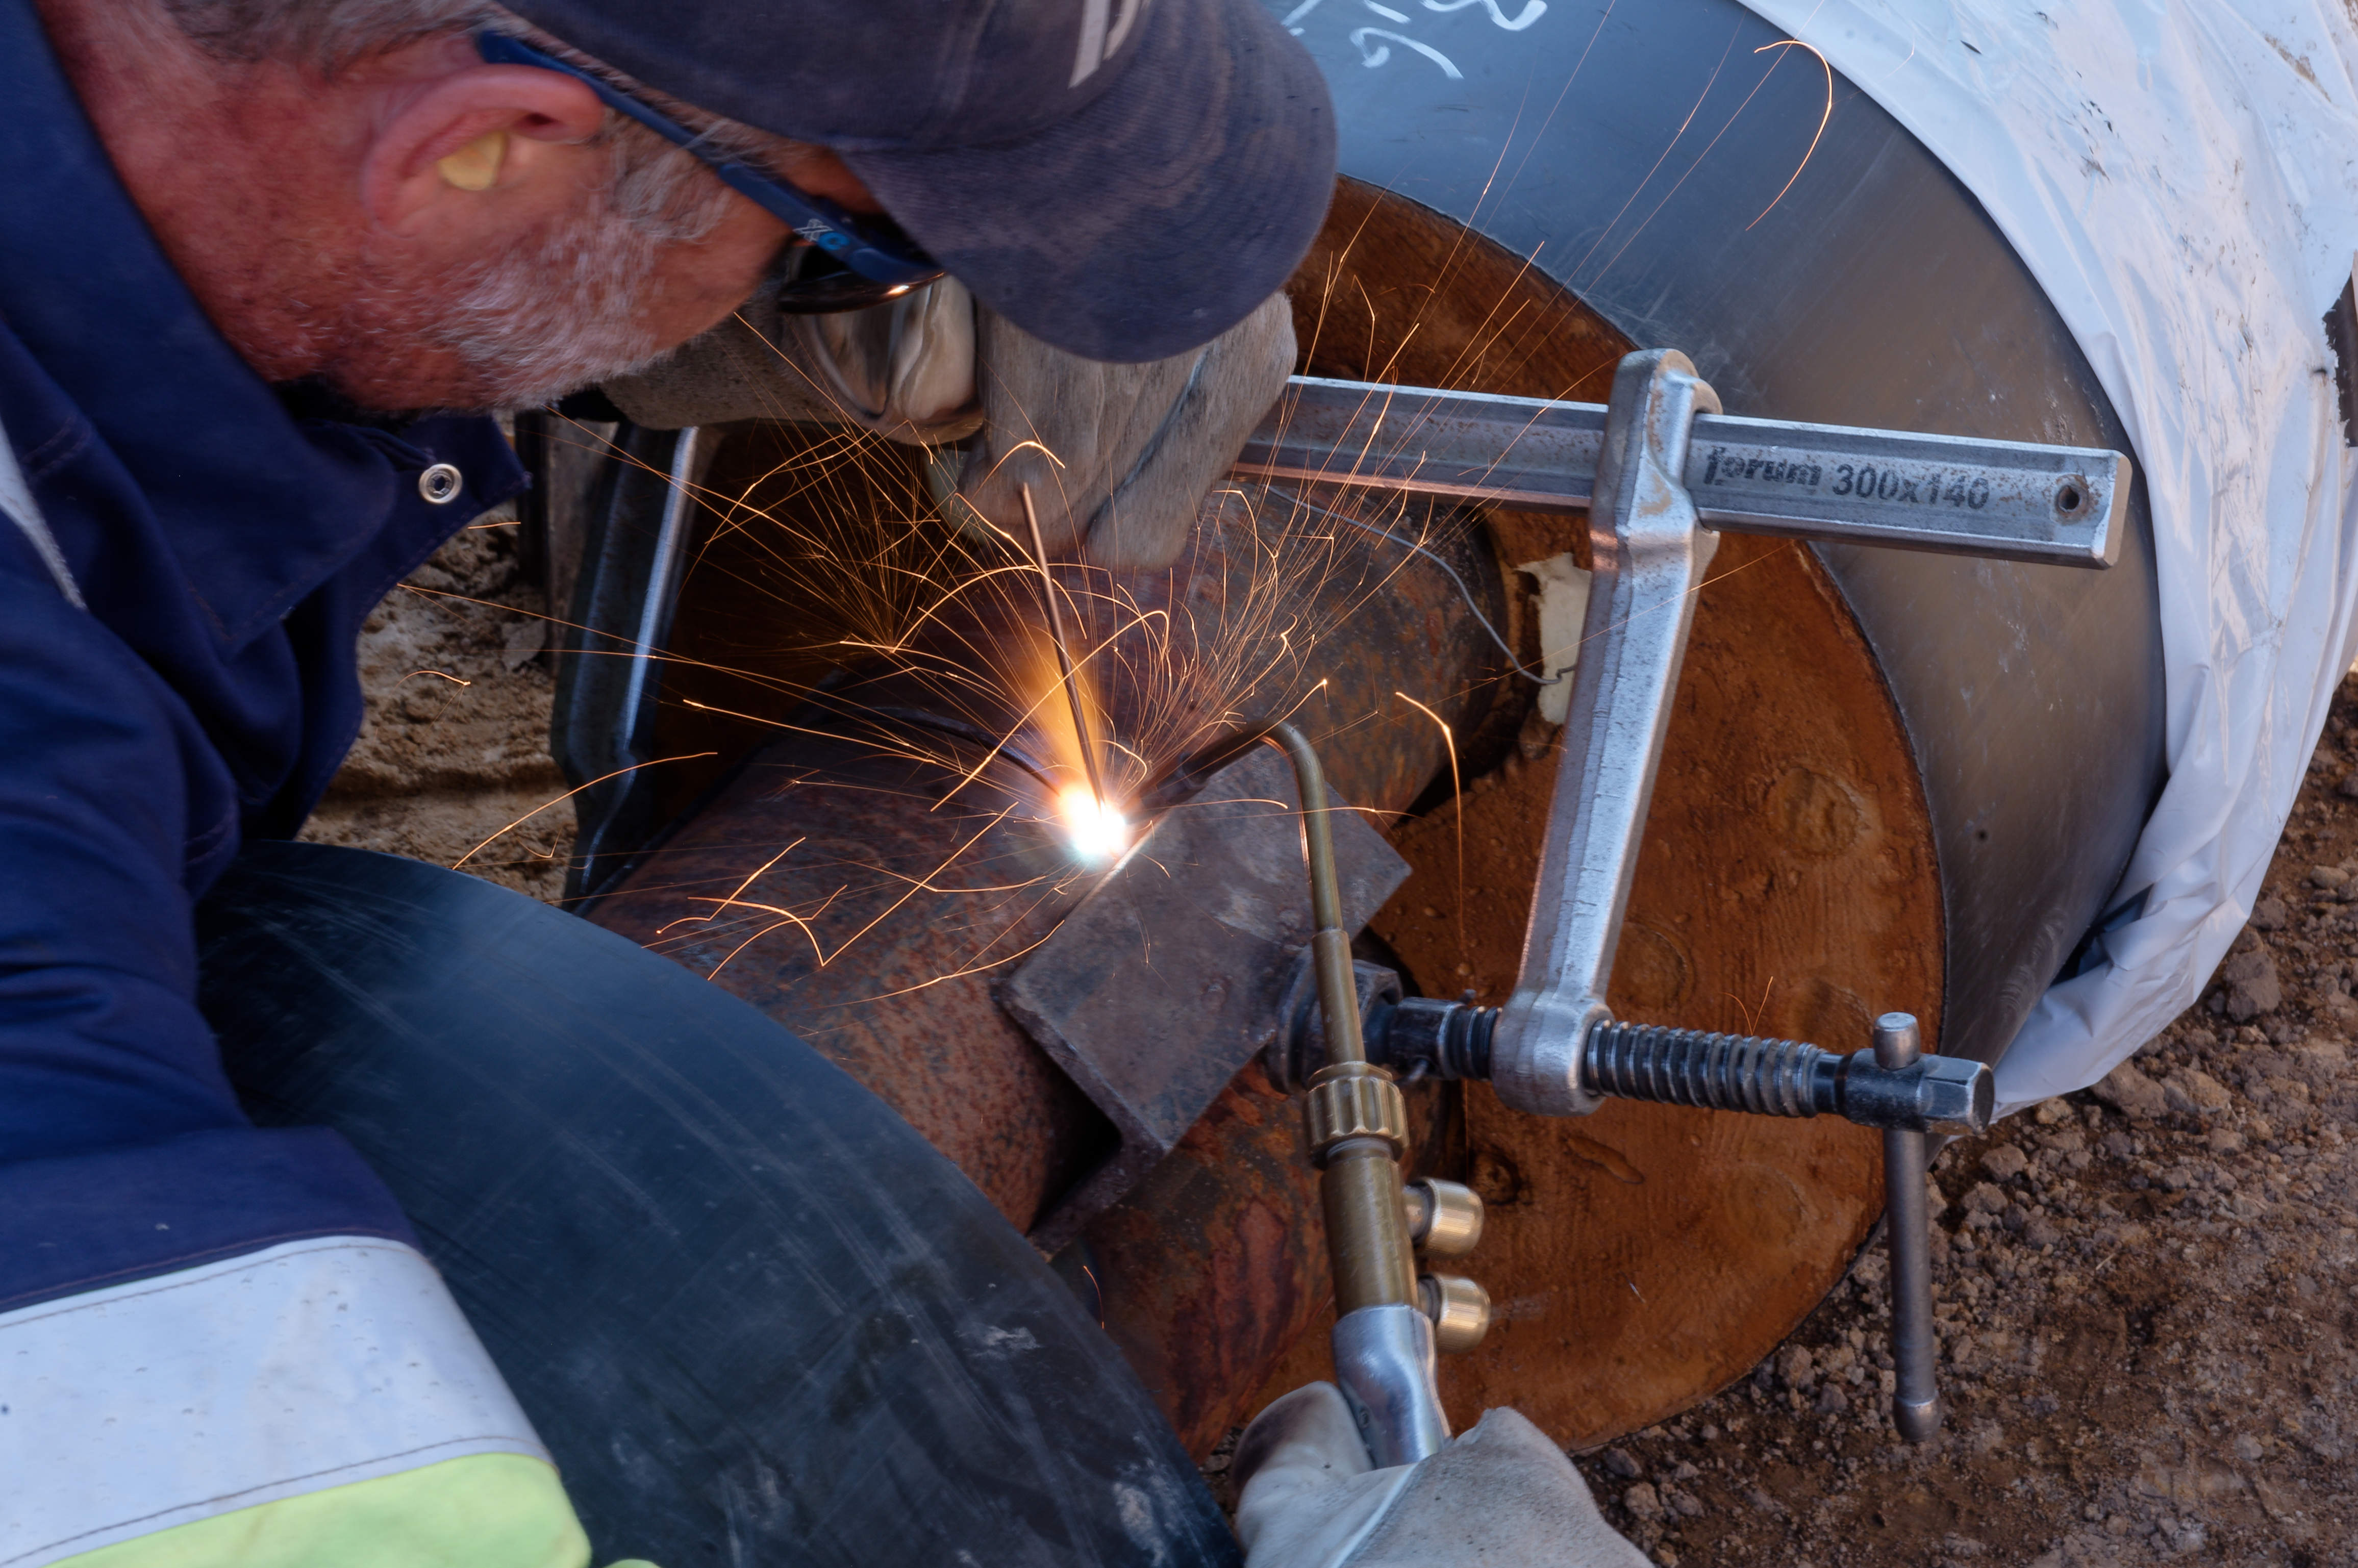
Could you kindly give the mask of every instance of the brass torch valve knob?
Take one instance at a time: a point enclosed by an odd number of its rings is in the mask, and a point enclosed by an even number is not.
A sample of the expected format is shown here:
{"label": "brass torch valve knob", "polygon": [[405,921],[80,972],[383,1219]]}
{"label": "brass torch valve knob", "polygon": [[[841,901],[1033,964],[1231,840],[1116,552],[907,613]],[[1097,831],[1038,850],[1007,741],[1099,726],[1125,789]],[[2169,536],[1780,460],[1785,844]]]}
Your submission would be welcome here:
{"label": "brass torch valve knob", "polygon": [[1418,1304],[1433,1325],[1435,1348],[1447,1354],[1475,1349],[1486,1336],[1491,1319],[1491,1303],[1486,1291],[1478,1282],[1463,1277],[1426,1273],[1418,1279]]}
{"label": "brass torch valve knob", "polygon": [[1484,1225],[1484,1206],[1478,1194],[1460,1184],[1437,1178],[1422,1178],[1407,1183],[1403,1191],[1411,1241],[1420,1250],[1431,1256],[1461,1256],[1471,1252],[1478,1243]]}
{"label": "brass torch valve knob", "polygon": [[1407,1109],[1402,1095],[1388,1071],[1360,1062],[1330,1065],[1314,1074],[1303,1106],[1307,1141],[1315,1160],[1323,1165],[1336,1146],[1357,1139],[1377,1139],[1388,1143],[1392,1159],[1401,1159],[1408,1146]]}

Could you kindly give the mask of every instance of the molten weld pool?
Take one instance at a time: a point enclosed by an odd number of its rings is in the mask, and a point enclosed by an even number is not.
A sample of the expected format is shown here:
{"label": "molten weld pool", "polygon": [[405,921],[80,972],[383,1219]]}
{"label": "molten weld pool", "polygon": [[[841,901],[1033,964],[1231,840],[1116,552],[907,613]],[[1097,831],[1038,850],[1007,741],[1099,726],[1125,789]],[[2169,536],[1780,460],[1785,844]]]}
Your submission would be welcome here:
{"label": "molten weld pool", "polygon": [[1080,784],[1063,789],[1057,802],[1067,841],[1076,859],[1087,866],[1109,864],[1128,848],[1130,827],[1126,816],[1116,805]]}

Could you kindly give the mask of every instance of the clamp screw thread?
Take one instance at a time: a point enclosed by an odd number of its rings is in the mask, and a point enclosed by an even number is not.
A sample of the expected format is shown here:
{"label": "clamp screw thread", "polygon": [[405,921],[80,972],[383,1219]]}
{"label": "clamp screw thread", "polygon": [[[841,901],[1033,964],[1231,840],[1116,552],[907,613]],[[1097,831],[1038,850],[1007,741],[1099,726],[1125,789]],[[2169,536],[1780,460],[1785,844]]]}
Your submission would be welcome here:
{"label": "clamp screw thread", "polygon": [[1839,1068],[1841,1057],[1801,1042],[1611,1022],[1592,1026],[1584,1043],[1581,1073],[1591,1091],[1626,1098],[1796,1118],[1813,1118],[1823,1107],[1819,1082]]}

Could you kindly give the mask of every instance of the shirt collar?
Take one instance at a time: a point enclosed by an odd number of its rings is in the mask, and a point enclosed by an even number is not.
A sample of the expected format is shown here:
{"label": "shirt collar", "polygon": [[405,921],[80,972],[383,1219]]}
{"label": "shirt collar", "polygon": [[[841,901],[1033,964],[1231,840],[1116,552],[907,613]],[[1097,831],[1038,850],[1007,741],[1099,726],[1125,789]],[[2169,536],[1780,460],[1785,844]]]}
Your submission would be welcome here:
{"label": "shirt collar", "polygon": [[[353,426],[295,418],[213,327],[157,243],[66,80],[29,0],[0,0],[0,189],[8,192],[8,214],[0,223],[0,315],[126,467],[163,519],[185,581],[204,605],[223,644],[239,645],[276,621],[371,543],[414,486],[412,444]],[[506,471],[466,476],[478,505],[513,490],[519,476],[509,459]]]}

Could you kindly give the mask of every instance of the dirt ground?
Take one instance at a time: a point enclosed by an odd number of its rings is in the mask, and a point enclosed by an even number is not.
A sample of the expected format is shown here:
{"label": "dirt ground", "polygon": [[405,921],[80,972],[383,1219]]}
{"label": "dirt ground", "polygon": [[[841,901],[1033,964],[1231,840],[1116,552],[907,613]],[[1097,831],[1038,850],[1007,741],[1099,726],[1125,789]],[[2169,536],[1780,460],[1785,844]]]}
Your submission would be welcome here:
{"label": "dirt ground", "polygon": [[2100,1086],[2008,1119],[1985,1137],[1952,1145],[1935,1163],[1935,1287],[1947,1428],[1923,1451],[1898,1444],[1877,1395],[1887,1385],[1883,1260],[1875,1252],[1752,1378],[1670,1422],[1577,1459],[1615,1522],[1666,1565],[2004,1564],[2060,1568],[2178,1561],[2309,1568],[2357,1563],[2358,1361],[2358,1146],[2347,1133],[2358,1103],[2349,1046],[2358,975],[2358,681],[2345,682],[2254,917],[2201,1003]]}
{"label": "dirt ground", "polygon": [[[1884,1277],[1875,1250],[1751,1378],[1673,1421],[1576,1458],[1615,1522],[1664,1565],[1996,1564],[2066,1568],[2176,1561],[2306,1568],[2357,1563],[2358,1358],[2358,1144],[2344,1133],[2358,1108],[2349,1043],[2358,1007],[2358,682],[2346,683],[2253,921],[2201,1003],[2101,1087],[2047,1104],[1943,1152],[1933,1171],[1936,1290],[1947,1430],[1921,1451],[1898,1444],[1883,1411]],[[557,892],[573,820],[545,745],[551,693],[533,589],[519,576],[512,529],[495,524],[462,534],[372,617],[362,643],[370,716],[358,747],[306,837],[389,850],[464,869],[547,899]]]}
{"label": "dirt ground", "polygon": [[539,589],[520,570],[513,520],[494,513],[458,535],[381,604],[365,623],[361,643],[361,673],[368,710],[359,740],[301,838],[390,852],[463,870],[552,902],[560,894],[575,826],[570,804],[552,804],[568,787],[546,750],[554,682],[542,651],[545,635]]}

